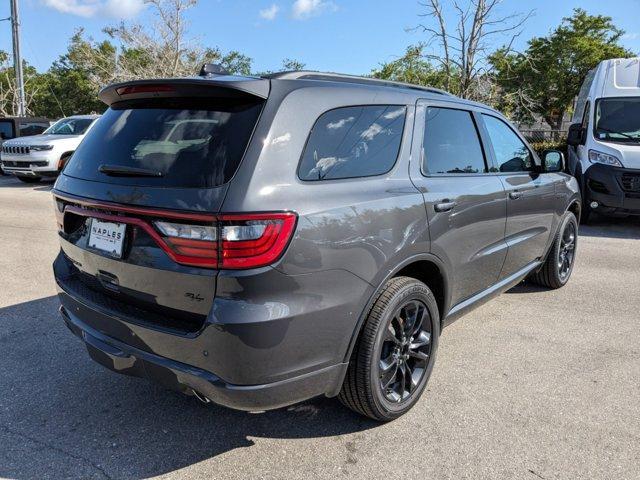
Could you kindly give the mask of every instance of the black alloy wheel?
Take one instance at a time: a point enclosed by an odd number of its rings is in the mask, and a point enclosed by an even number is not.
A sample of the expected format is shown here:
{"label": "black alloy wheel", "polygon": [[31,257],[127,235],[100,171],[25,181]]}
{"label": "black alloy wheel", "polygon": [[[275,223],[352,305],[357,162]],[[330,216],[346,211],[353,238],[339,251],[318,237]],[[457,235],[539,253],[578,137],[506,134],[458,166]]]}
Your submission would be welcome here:
{"label": "black alloy wheel", "polygon": [[529,278],[532,282],[545,287],[555,289],[562,287],[568,282],[574,267],[576,255],[578,239],[578,223],[575,215],[571,212],[566,212],[561,221],[553,243],[545,261],[539,270],[533,273]]}
{"label": "black alloy wheel", "polygon": [[565,282],[572,270],[575,256],[575,252],[577,232],[575,224],[569,221],[566,225],[562,234],[559,251],[558,252],[558,269],[560,278]]}
{"label": "black alloy wheel", "polygon": [[385,283],[368,313],[352,354],[339,397],[341,402],[356,412],[378,421],[389,421],[399,417],[411,409],[420,398],[425,388],[434,365],[440,331],[440,320],[437,302],[429,287],[415,278],[399,276],[391,279]]}
{"label": "black alloy wheel", "polygon": [[407,399],[417,388],[426,372],[431,348],[431,321],[427,307],[423,302],[416,300],[411,300],[396,310],[395,314],[389,320],[383,340],[379,363],[379,370],[380,386],[386,398],[391,402],[399,403]]}

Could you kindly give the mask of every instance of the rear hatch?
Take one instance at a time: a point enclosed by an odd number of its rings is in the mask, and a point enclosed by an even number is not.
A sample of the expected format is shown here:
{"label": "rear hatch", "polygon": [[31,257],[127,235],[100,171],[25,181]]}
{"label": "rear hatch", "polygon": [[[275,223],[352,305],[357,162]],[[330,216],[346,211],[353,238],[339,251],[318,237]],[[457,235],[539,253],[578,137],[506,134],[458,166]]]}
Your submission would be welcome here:
{"label": "rear hatch", "polygon": [[54,196],[63,253],[56,262],[56,277],[62,288],[96,306],[130,321],[183,332],[195,332],[202,326],[214,299],[216,274],[221,265],[218,241],[220,222],[217,216],[230,181],[238,167],[251,138],[268,92],[268,80],[242,80],[229,77],[219,79],[202,79],[136,82],[109,87],[101,92],[101,98],[110,106],[80,145],[56,182]]}

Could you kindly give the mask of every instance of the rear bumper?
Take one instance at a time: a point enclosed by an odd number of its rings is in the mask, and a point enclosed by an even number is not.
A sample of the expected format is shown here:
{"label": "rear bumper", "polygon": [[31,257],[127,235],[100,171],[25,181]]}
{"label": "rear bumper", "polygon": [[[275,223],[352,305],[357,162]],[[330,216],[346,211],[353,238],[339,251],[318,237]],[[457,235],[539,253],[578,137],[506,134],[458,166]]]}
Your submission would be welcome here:
{"label": "rear bumper", "polygon": [[179,332],[171,325],[150,324],[144,314],[120,310],[108,302],[102,302],[98,294],[90,295],[76,288],[68,271],[68,261],[62,252],[53,264],[64,321],[75,334],[84,341],[92,359],[116,372],[152,379],[172,389],[189,394],[195,391],[216,403],[241,410],[264,410],[282,407],[318,396],[335,396],[340,390],[347,366],[346,352],[356,326],[359,305],[371,296],[371,286],[345,271],[328,271],[298,276],[288,276],[268,267],[255,272],[232,273],[219,272],[215,304],[199,331]]}
{"label": "rear bumper", "polygon": [[327,393],[324,388],[329,385],[338,386],[345,373],[347,364],[340,364],[293,378],[268,384],[254,385],[234,385],[225,382],[210,372],[133,347],[106,336],[88,326],[62,306],[60,311],[67,327],[84,342],[91,358],[98,363],[115,372],[149,379],[166,387],[187,394],[197,394],[208,399],[217,404],[236,409],[251,411],[274,409]]}
{"label": "rear bumper", "polygon": [[585,200],[589,203],[596,201],[599,205],[594,211],[604,215],[640,215],[640,170],[611,167],[606,165],[594,164],[584,173],[584,187],[587,193]]}

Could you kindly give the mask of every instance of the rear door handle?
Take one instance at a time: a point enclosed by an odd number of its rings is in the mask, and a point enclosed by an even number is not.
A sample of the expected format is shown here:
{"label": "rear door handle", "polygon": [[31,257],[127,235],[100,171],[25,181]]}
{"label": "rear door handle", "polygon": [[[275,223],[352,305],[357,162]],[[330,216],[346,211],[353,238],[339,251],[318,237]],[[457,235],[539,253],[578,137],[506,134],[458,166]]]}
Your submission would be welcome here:
{"label": "rear door handle", "polygon": [[511,191],[509,194],[509,198],[516,200],[522,197],[523,196],[523,192],[515,191]]}
{"label": "rear door handle", "polygon": [[455,201],[451,201],[445,200],[445,201],[438,203],[434,204],[434,208],[436,212],[446,212],[451,210],[456,206],[456,202]]}

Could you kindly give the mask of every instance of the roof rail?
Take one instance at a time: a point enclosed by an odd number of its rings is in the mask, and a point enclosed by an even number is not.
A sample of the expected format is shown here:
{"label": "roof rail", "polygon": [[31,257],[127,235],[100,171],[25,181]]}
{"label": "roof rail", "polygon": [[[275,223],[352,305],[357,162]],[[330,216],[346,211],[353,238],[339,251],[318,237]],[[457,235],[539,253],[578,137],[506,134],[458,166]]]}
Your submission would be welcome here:
{"label": "roof rail", "polygon": [[381,79],[336,73],[300,70],[301,71],[286,71],[273,73],[265,75],[261,78],[293,80],[297,79],[318,80],[332,81],[359,84],[418,90],[438,94],[449,96],[453,95],[443,90],[437,88]]}

